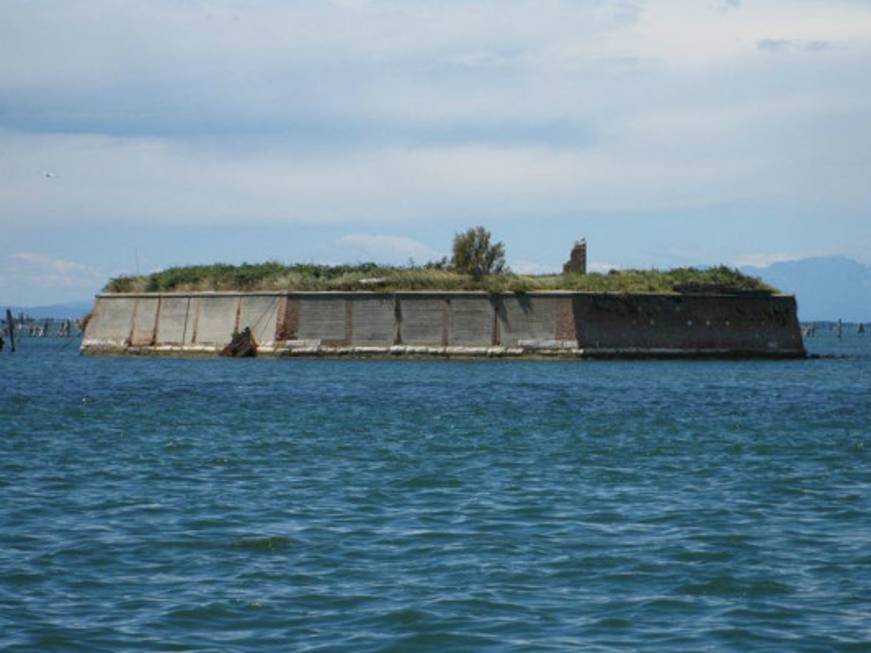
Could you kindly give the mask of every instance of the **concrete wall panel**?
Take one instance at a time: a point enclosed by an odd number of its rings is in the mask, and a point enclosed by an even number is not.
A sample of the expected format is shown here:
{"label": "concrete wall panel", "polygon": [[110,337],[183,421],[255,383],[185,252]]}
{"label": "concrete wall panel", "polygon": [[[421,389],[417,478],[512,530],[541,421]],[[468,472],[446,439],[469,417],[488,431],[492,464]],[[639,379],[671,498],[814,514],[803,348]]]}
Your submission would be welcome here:
{"label": "concrete wall panel", "polygon": [[133,313],[136,299],[127,297],[99,297],[95,303],[95,311],[86,329],[84,340],[92,340],[121,345],[128,341],[132,327]]}
{"label": "concrete wall panel", "polygon": [[261,344],[274,342],[280,301],[279,296],[257,295],[250,295],[241,297],[238,327],[240,331],[247,327],[251,328],[255,342]]}
{"label": "concrete wall panel", "polygon": [[258,344],[272,343],[277,329],[286,340],[318,340],[324,347],[350,345],[391,347],[399,334],[399,345],[432,347],[451,346],[488,347],[495,342],[509,348],[521,347],[528,352],[579,347],[591,355],[703,353],[742,355],[802,355],[804,351],[794,298],[786,296],[644,295],[537,293],[498,296],[442,293],[356,294],[351,293],[317,294],[291,293],[285,296],[192,294],[188,296],[99,296],[83,342],[83,351],[125,350],[128,346],[171,345],[202,345],[219,347],[229,342],[235,328],[251,327]]}
{"label": "concrete wall panel", "polygon": [[444,345],[448,327],[446,320],[447,305],[443,297],[430,295],[425,296],[399,296],[401,321],[400,325],[401,341],[404,345],[440,347]]}
{"label": "concrete wall panel", "polygon": [[149,297],[145,298],[139,298],[135,307],[133,328],[132,331],[131,344],[135,346],[145,346],[154,344],[155,334],[158,316],[158,308],[160,300],[155,297]]}
{"label": "concrete wall panel", "polygon": [[188,297],[162,297],[156,339],[156,345],[180,345],[185,342],[185,336],[186,328],[189,332],[193,325],[188,326],[188,310],[192,300]]}
{"label": "concrete wall panel", "polygon": [[359,296],[351,299],[352,307],[351,311],[353,324],[352,337],[351,341],[353,345],[369,346],[390,346],[394,344],[395,332],[395,303],[392,295],[374,295],[372,296]]}
{"label": "concrete wall panel", "polygon": [[278,325],[276,335],[276,340],[281,341],[297,339],[297,335],[299,323],[300,301],[295,298],[283,297],[280,301],[279,306]]}
{"label": "concrete wall panel", "polygon": [[583,348],[620,348],[710,350],[730,350],[740,352],[775,352],[801,348],[801,339],[795,314],[795,303],[792,297],[730,297],[663,295],[631,296],[605,295],[583,295],[575,298],[578,338]]}
{"label": "concrete wall panel", "polygon": [[344,296],[325,296],[300,296],[299,301],[299,308],[297,332],[297,339],[317,339],[329,341],[341,342],[346,339],[347,331],[347,302]]}
{"label": "concrete wall panel", "polygon": [[502,345],[509,347],[516,347],[519,341],[551,341],[557,339],[556,311],[558,302],[565,302],[564,298],[524,295],[505,296],[501,298],[499,314],[500,341]]}
{"label": "concrete wall panel", "polygon": [[452,297],[448,300],[449,310],[449,345],[473,347],[482,346],[488,347],[494,345],[495,306],[488,295],[467,297],[457,296]]}
{"label": "concrete wall panel", "polygon": [[196,344],[206,345],[223,346],[231,341],[236,326],[237,310],[239,305],[240,297],[236,296],[201,296],[199,300],[198,317],[196,324]]}

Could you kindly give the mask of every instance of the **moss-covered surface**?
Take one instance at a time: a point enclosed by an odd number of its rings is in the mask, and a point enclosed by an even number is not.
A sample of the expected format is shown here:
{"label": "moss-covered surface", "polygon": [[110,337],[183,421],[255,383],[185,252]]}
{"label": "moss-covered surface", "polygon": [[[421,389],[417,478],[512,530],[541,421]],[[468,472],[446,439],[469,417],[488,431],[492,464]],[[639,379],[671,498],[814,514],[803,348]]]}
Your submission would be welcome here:
{"label": "moss-covered surface", "polygon": [[487,276],[479,280],[453,271],[443,263],[424,266],[392,267],[372,263],[334,266],[307,264],[286,265],[276,262],[237,265],[221,264],[174,267],[147,275],[118,277],[111,280],[103,290],[109,293],[138,292],[240,291],[270,290],[281,291],[342,291],[365,290],[386,292],[410,290],[481,290],[489,292],[524,292],[554,290],[627,293],[736,292],[778,292],[758,279],[724,266],[703,269],[679,268],[665,271],[655,270],[619,270],[605,274],[529,275],[504,274]]}

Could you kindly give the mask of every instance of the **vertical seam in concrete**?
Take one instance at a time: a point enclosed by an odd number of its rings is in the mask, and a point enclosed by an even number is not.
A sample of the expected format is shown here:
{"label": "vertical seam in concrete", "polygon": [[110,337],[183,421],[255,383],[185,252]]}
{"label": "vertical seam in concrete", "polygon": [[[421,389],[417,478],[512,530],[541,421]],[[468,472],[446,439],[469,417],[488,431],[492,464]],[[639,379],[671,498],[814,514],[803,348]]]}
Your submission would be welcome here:
{"label": "vertical seam in concrete", "polygon": [[154,325],[152,331],[152,335],[150,344],[153,346],[158,342],[158,333],[160,317],[162,302],[162,296],[158,294],[157,300],[157,304]]}
{"label": "vertical seam in concrete", "polygon": [[131,316],[129,332],[128,336],[127,341],[128,346],[133,344],[133,340],[134,332],[139,303],[139,298],[134,299],[133,308]]}
{"label": "vertical seam in concrete", "polygon": [[442,346],[448,346],[450,341],[450,298],[444,297],[443,302],[442,336]]}
{"label": "vertical seam in concrete", "polygon": [[[277,296],[273,298],[273,299],[268,308],[268,312],[263,315],[266,316],[270,313],[274,304],[275,308],[275,318],[273,322],[273,326],[271,332],[269,336],[270,341],[275,342],[275,331],[277,326],[277,322],[278,312],[280,308],[281,298]],[[263,317],[259,318],[263,320]]]}
{"label": "vertical seam in concrete", "polygon": [[235,319],[234,323],[233,334],[239,333],[239,326],[241,314],[241,309],[242,301],[243,297],[240,295],[238,299],[235,314]]}
{"label": "vertical seam in concrete", "polygon": [[285,318],[285,322],[283,327],[285,331],[284,334],[286,340],[294,339],[298,339],[298,334],[301,308],[299,299],[292,299],[288,298]]}
{"label": "vertical seam in concrete", "polygon": [[191,298],[187,296],[187,303],[185,311],[184,325],[181,337],[181,345],[184,346],[187,334],[187,329],[189,313],[190,310]]}
{"label": "vertical seam in concrete", "polygon": [[402,330],[401,332],[402,320],[401,304],[398,294],[393,294],[394,324],[394,344],[398,345],[402,344]]}
{"label": "vertical seam in concrete", "polygon": [[491,297],[491,305],[493,312],[492,339],[492,346],[499,346],[501,341],[501,334],[499,322],[499,307],[502,301],[501,296]]}
{"label": "vertical seam in concrete", "polygon": [[574,304],[574,299],[571,297],[559,297],[554,303],[555,339],[560,341],[577,340],[577,330],[575,325]]}
{"label": "vertical seam in concrete", "polygon": [[279,304],[277,309],[276,320],[274,327],[273,336],[274,341],[286,340],[285,327],[285,323],[287,311],[288,297],[286,295],[279,297]]}
{"label": "vertical seam in concrete", "polygon": [[197,336],[200,308],[201,303],[199,298],[193,298],[192,300],[195,304],[194,321],[193,319],[191,344],[195,344],[197,340]]}

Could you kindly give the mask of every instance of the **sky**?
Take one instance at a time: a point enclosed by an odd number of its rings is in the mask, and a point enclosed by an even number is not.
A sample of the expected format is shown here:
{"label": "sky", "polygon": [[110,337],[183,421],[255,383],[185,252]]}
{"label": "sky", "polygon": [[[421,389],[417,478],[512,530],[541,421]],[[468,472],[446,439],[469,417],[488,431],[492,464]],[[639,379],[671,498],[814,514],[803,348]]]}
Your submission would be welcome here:
{"label": "sky", "polygon": [[191,263],[259,261],[419,263],[449,255],[454,233],[480,223],[504,243],[512,270],[528,273],[558,270],[577,238],[587,237],[592,269],[720,264],[764,266],[772,262],[838,254],[871,265],[871,0],[422,0],[148,1],[4,0],[0,6],[0,303],[31,305],[78,300],[93,295],[109,277]]}

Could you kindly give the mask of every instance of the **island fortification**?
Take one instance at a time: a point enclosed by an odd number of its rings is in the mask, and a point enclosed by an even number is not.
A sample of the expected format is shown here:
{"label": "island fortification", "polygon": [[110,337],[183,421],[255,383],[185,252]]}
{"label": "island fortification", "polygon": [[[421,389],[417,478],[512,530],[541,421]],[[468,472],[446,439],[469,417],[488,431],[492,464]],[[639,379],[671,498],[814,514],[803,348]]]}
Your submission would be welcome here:
{"label": "island fortification", "polygon": [[114,278],[97,298],[80,347],[83,353],[197,355],[519,357],[805,357],[795,299],[730,268],[612,271],[607,274],[587,274],[586,240],[576,241],[562,275],[521,276],[510,273],[505,265],[503,244],[490,242],[489,232],[479,226],[456,236],[453,260],[400,268],[366,264],[355,266],[284,265],[277,263],[238,266],[220,265],[172,268],[146,276]]}
{"label": "island fortification", "polygon": [[217,355],[237,334],[250,329],[256,355],[289,356],[385,356],[496,357],[536,356],[591,357],[801,357],[805,355],[793,296],[746,294],[625,294],[554,291],[521,293],[449,292],[251,292],[116,293],[99,295],[81,345],[83,353],[198,355]]}

